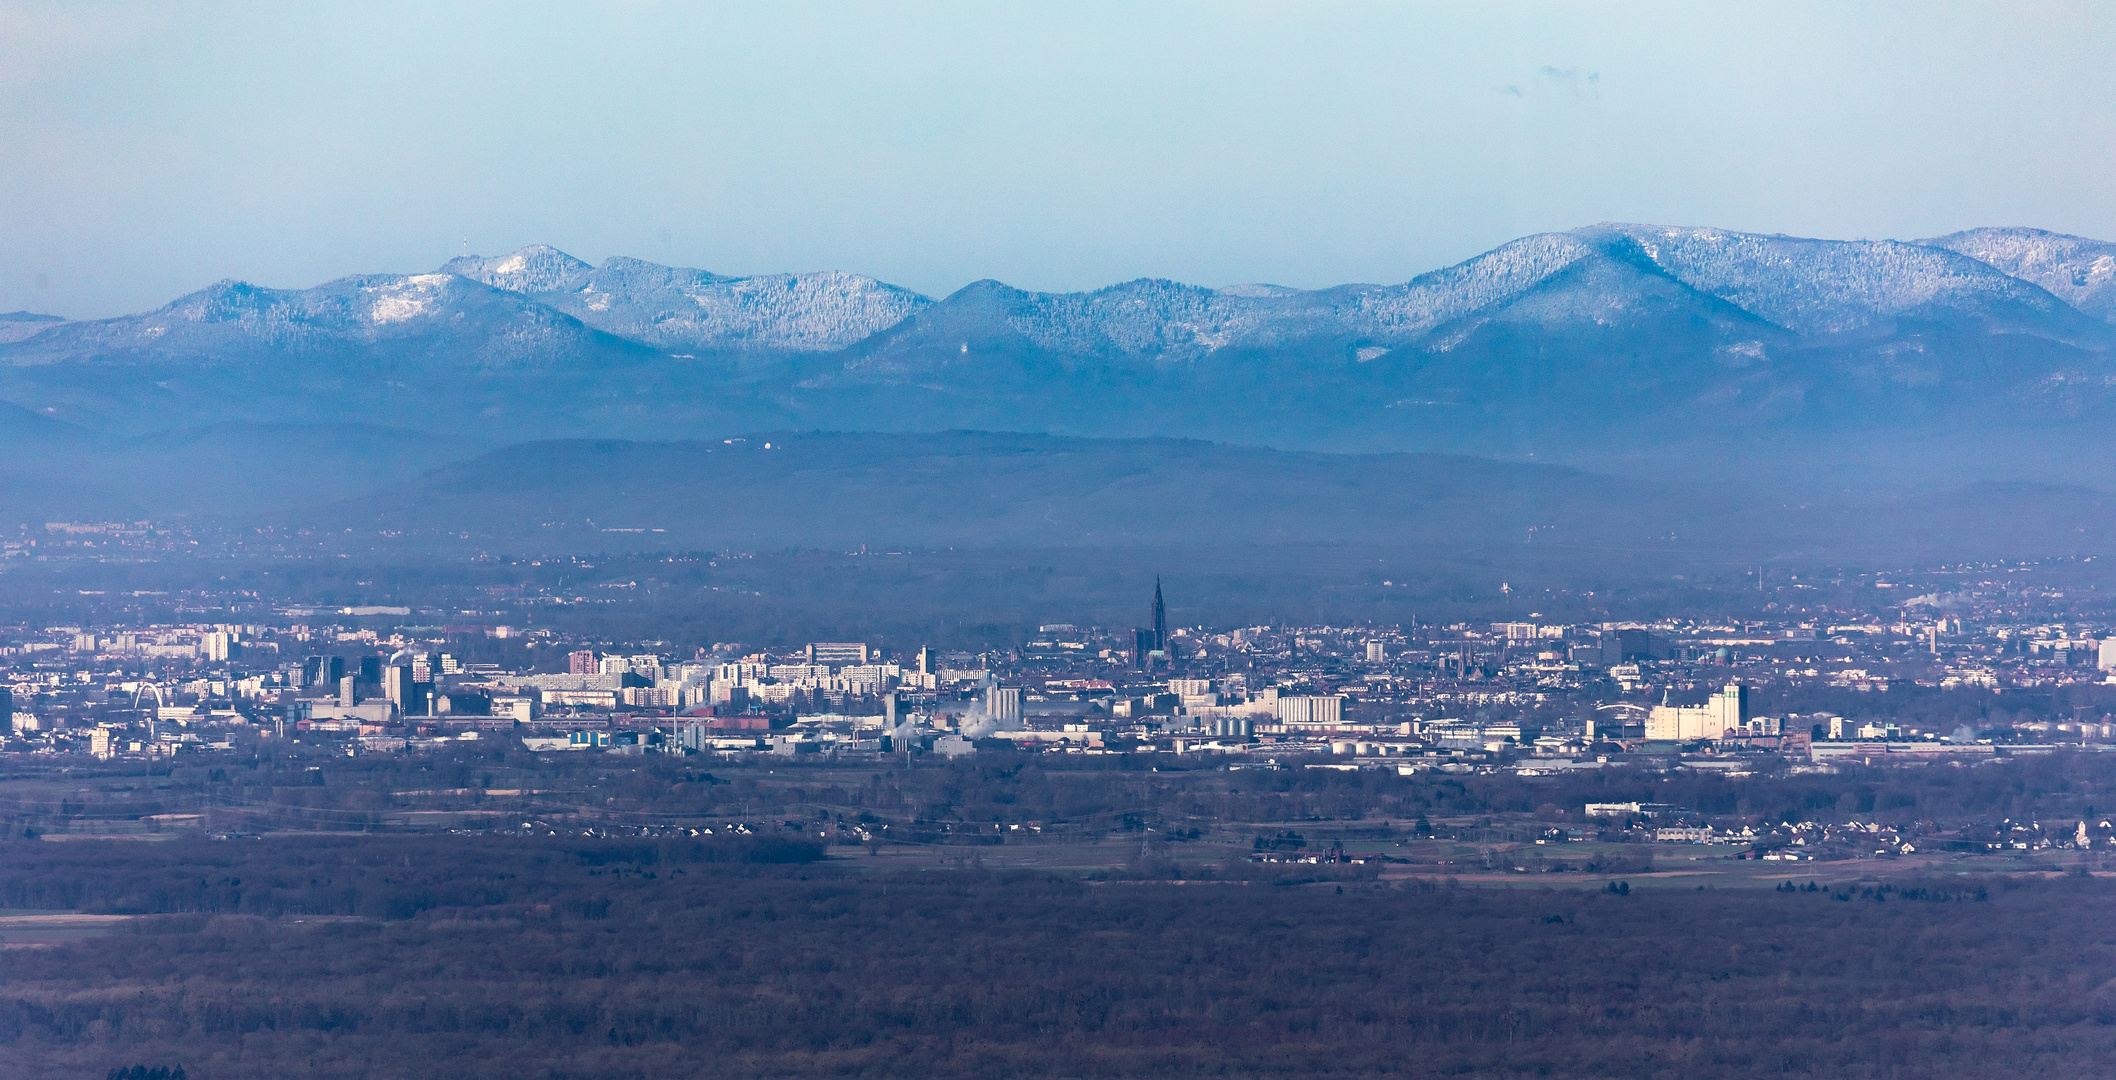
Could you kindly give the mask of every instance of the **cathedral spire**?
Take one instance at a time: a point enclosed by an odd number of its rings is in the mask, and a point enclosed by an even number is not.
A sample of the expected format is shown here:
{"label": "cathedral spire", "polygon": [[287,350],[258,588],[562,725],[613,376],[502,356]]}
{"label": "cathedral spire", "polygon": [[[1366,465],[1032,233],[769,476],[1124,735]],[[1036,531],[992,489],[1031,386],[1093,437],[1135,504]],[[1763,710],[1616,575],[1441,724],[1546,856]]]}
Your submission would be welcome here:
{"label": "cathedral spire", "polygon": [[1168,648],[1168,641],[1165,610],[1160,580],[1157,574],[1153,601],[1152,628],[1154,648],[1165,653]]}

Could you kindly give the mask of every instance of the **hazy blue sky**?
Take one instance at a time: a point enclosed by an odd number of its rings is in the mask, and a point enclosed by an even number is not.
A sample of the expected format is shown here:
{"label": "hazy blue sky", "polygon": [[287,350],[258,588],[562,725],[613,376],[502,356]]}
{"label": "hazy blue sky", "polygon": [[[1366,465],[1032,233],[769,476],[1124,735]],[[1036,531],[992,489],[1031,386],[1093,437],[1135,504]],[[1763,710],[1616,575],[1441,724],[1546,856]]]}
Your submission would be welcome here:
{"label": "hazy blue sky", "polygon": [[297,287],[353,272],[427,270],[452,255],[547,242],[594,261],[618,253],[731,273],[850,268],[938,295],[987,275],[1026,287],[1072,290],[1150,274],[1203,283],[1397,281],[1531,232],[1627,219],[1837,237],[1912,237],[1995,223],[2116,237],[2116,4],[1419,5],[1399,4],[510,4],[28,5],[0,1],[0,305],[88,318],[151,307],[222,276]]}

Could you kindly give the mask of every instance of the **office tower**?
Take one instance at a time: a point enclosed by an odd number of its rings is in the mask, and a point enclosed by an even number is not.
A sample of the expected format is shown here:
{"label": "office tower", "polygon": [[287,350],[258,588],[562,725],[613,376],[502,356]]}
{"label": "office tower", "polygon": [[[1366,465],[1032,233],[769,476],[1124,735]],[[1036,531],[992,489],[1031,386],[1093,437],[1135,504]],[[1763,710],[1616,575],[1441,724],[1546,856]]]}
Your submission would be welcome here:
{"label": "office tower", "polygon": [[337,680],[339,699],[339,706],[350,707],[358,703],[357,688],[357,681],[354,676],[346,675],[341,675]]}
{"label": "office tower", "polygon": [[13,734],[13,702],[12,689],[5,686],[0,686],[0,734]]}
{"label": "office tower", "polygon": [[340,656],[329,656],[320,658],[318,681],[326,685],[335,685],[345,678],[346,674],[345,659]]}

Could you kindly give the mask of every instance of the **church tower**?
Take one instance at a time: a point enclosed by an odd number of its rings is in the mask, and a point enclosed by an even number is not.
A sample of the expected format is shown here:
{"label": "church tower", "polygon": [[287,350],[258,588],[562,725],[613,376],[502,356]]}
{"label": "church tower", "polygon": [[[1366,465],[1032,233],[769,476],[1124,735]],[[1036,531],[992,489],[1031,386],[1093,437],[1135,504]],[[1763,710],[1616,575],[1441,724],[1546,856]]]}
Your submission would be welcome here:
{"label": "church tower", "polygon": [[1154,650],[1166,653],[1169,648],[1164,604],[1160,580],[1157,575],[1154,596],[1152,616],[1152,638]]}

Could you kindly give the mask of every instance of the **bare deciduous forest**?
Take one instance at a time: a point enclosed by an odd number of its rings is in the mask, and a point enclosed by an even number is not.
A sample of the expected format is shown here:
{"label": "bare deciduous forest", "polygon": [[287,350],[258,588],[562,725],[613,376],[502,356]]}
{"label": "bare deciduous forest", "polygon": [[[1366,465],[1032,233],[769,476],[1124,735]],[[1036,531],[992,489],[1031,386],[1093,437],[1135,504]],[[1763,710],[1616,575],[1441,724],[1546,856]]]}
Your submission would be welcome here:
{"label": "bare deciduous forest", "polygon": [[1311,1075],[1710,1077],[1960,1077],[2097,1074],[2116,1048],[2116,998],[2107,987],[2116,929],[2105,916],[2116,887],[2095,877],[1934,879],[1855,887],[1703,890],[1664,880],[1633,889],[1455,888],[1443,882],[1139,883],[965,869],[863,875],[820,861],[821,846],[781,839],[636,842],[475,837],[12,845],[2,880],[10,906],[93,903],[96,880],[126,882],[121,908],[179,913],[131,921],[105,937],[0,953],[0,1070],[10,1075],[103,1077],[110,1068],[181,1066],[193,1080],[282,1077],[1082,1076]]}

